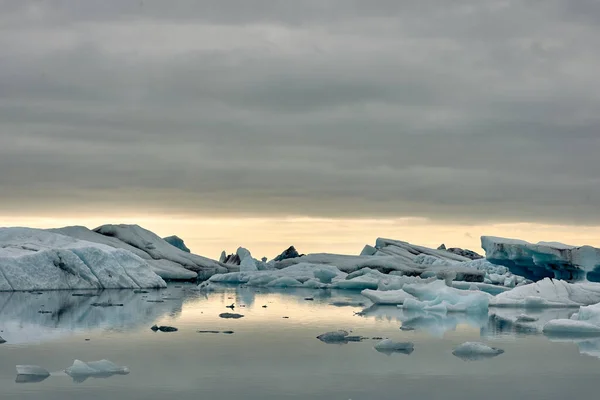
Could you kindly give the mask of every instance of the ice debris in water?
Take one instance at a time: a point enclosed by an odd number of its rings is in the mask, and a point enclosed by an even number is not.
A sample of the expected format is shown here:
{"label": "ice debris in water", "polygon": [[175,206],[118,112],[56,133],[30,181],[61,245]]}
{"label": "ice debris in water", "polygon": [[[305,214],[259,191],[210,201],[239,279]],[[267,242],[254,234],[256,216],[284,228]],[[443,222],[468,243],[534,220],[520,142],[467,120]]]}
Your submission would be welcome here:
{"label": "ice debris in water", "polygon": [[244,317],[244,315],[235,313],[222,313],[218,315],[220,318],[229,319],[239,319]]}
{"label": "ice debris in water", "polygon": [[544,334],[551,336],[578,336],[582,337],[589,336],[600,336],[600,303],[592,305],[580,307],[578,312],[574,314],[568,319],[557,319],[549,321],[543,328]]}
{"label": "ice debris in water", "polygon": [[108,360],[103,360],[88,362],[84,362],[80,360],[75,360],[72,366],[66,369],[65,373],[73,378],[77,382],[82,382],[90,377],[101,378],[106,378],[115,375],[126,375],[130,372],[128,367],[119,366]]}
{"label": "ice debris in water", "polygon": [[411,342],[400,342],[394,341],[390,339],[385,339],[375,345],[374,348],[378,351],[384,353],[392,353],[396,352],[408,354],[412,353],[414,350],[414,344]]}
{"label": "ice debris in water", "polygon": [[364,337],[360,336],[350,336],[348,331],[342,330],[327,332],[316,337],[320,340],[325,343],[334,343],[341,344],[351,342],[359,342],[365,339]]}
{"label": "ice debris in water", "polygon": [[504,353],[504,350],[498,348],[490,347],[482,343],[476,342],[465,342],[454,349],[452,353],[456,356],[464,360],[477,360],[481,359],[494,357]]}
{"label": "ice debris in water", "polygon": [[16,382],[21,383],[40,382],[44,380],[50,376],[50,372],[40,366],[30,365],[16,365],[17,375]]}

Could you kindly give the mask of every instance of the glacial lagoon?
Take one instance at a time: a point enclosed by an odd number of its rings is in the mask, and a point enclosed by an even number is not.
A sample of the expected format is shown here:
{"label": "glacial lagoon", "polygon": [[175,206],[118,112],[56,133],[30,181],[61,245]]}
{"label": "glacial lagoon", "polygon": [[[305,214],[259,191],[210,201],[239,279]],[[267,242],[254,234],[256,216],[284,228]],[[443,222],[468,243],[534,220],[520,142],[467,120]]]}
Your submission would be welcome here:
{"label": "glacial lagoon", "polygon": [[[372,306],[359,292],[328,290],[255,288],[220,284],[215,292],[201,293],[191,284],[170,283],[167,289],[155,290],[54,291],[0,293],[0,335],[6,342],[0,345],[0,399],[199,399],[392,399],[405,398],[428,399],[563,399],[569,396],[585,396],[595,394],[600,363],[600,338],[549,338],[534,330],[520,329],[501,313],[523,313],[523,310],[497,310],[498,316],[453,314],[411,313],[393,306]],[[126,366],[129,373],[75,380],[63,371],[77,359],[86,362],[107,359],[119,366]],[[493,358],[466,360],[453,355],[453,349],[465,342],[480,342],[505,351]],[[37,382],[17,379],[16,364],[45,367],[52,375]],[[374,348],[380,337],[414,343],[414,350],[407,352],[381,352]],[[356,342],[326,343],[317,339],[320,334],[341,329],[364,339]],[[528,310],[526,314],[541,320],[569,317],[576,309]],[[177,332],[153,332],[151,326],[176,326]],[[227,312],[241,314],[242,318],[222,318],[218,315]]]}

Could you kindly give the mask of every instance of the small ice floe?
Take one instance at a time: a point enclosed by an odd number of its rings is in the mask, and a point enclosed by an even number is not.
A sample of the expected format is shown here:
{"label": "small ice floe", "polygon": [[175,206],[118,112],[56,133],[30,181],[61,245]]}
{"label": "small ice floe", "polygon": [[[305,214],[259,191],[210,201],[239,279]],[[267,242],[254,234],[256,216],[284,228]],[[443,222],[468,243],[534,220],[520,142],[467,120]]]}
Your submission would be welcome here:
{"label": "small ice floe", "polygon": [[193,289],[195,290],[203,292],[212,292],[216,290],[216,289],[215,285],[208,281],[204,281],[195,288]]}
{"label": "small ice floe", "polygon": [[99,295],[95,293],[94,293],[73,293],[72,296],[75,297],[95,297]]}
{"label": "small ice floe", "polygon": [[17,374],[16,383],[27,383],[40,382],[48,378],[50,374],[47,370],[41,367],[33,365],[16,365]]}
{"label": "small ice floe", "polygon": [[6,340],[4,339],[0,336],[0,344],[6,343]]}
{"label": "small ice floe", "polygon": [[466,361],[471,361],[483,359],[490,358],[497,356],[504,353],[504,350],[498,348],[490,347],[482,343],[476,342],[465,342],[454,349],[452,353],[457,357],[462,359]]}
{"label": "small ice floe", "polygon": [[222,313],[218,315],[220,318],[229,319],[239,319],[244,317],[244,315],[235,313]]}
{"label": "small ice floe", "polygon": [[342,344],[350,342],[359,342],[367,338],[360,336],[350,336],[348,331],[343,330],[339,330],[337,331],[327,332],[316,337],[320,340],[325,343],[329,343]]}
{"label": "small ice floe", "polygon": [[146,302],[153,303],[162,303],[165,301],[163,300],[146,300]]}
{"label": "small ice floe", "polygon": [[133,290],[133,293],[138,294],[145,294],[149,293],[149,291],[140,289],[135,289],[137,290]]}
{"label": "small ice floe", "polygon": [[375,345],[374,348],[379,352],[387,354],[398,353],[411,354],[414,350],[414,344],[411,342],[400,342],[394,341],[390,339],[385,339]]}
{"label": "small ice floe", "polygon": [[80,360],[75,360],[72,366],[66,369],[65,373],[71,377],[72,377],[75,382],[80,383],[91,377],[96,378],[107,378],[116,375],[126,375],[130,372],[128,367],[119,366],[108,360],[103,360],[88,362],[84,362]]}
{"label": "small ice floe", "polygon": [[197,330],[197,333],[203,333],[220,334],[234,334],[234,331],[226,331],[208,330]]}
{"label": "small ice floe", "polygon": [[155,332],[159,331],[164,332],[174,332],[178,331],[178,329],[174,327],[170,326],[160,326],[154,325],[150,328]]}

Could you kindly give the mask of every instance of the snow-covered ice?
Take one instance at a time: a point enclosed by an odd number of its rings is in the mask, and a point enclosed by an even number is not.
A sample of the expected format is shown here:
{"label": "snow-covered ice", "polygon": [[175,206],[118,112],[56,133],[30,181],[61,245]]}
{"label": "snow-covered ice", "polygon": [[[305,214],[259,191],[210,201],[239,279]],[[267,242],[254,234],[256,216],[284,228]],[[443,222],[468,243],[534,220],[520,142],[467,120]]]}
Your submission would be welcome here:
{"label": "snow-covered ice", "polygon": [[156,274],[144,260],[129,251],[86,241],[43,230],[27,228],[0,228],[0,291],[61,290],[61,289],[156,288],[166,287],[166,283]]}
{"label": "snow-covered ice", "polygon": [[403,290],[414,297],[405,299],[401,307],[405,309],[414,310],[421,310],[439,313],[456,312],[463,312],[472,314],[487,313],[491,295],[478,291],[465,291],[446,286],[445,282],[439,280],[425,284],[408,284],[404,286]]}
{"label": "snow-covered ice", "polygon": [[494,264],[503,265],[510,269],[513,273],[535,281],[548,277],[569,280],[581,280],[586,278],[591,281],[600,281],[600,249],[589,246],[576,247],[555,242],[542,242],[535,244],[520,240],[500,238],[489,236],[481,236],[481,242],[486,254],[486,258]]}

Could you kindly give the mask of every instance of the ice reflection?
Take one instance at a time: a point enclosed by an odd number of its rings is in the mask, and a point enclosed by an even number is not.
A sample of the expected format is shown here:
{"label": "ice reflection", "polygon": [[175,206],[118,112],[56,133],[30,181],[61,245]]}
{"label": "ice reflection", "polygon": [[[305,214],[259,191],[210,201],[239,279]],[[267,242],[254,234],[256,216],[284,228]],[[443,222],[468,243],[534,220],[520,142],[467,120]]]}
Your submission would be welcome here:
{"label": "ice reflection", "polygon": [[[184,295],[173,296],[172,290],[155,290],[148,293],[135,293],[130,290],[106,290],[99,292],[90,292],[54,291],[30,293],[24,292],[0,293],[0,319],[2,323],[3,337],[8,344],[20,344],[46,341],[80,332],[98,329],[107,329],[121,331],[129,330],[151,322],[164,315],[176,316],[180,314],[185,297],[185,291],[181,291]],[[99,307],[92,304],[117,304],[120,306]]]}

